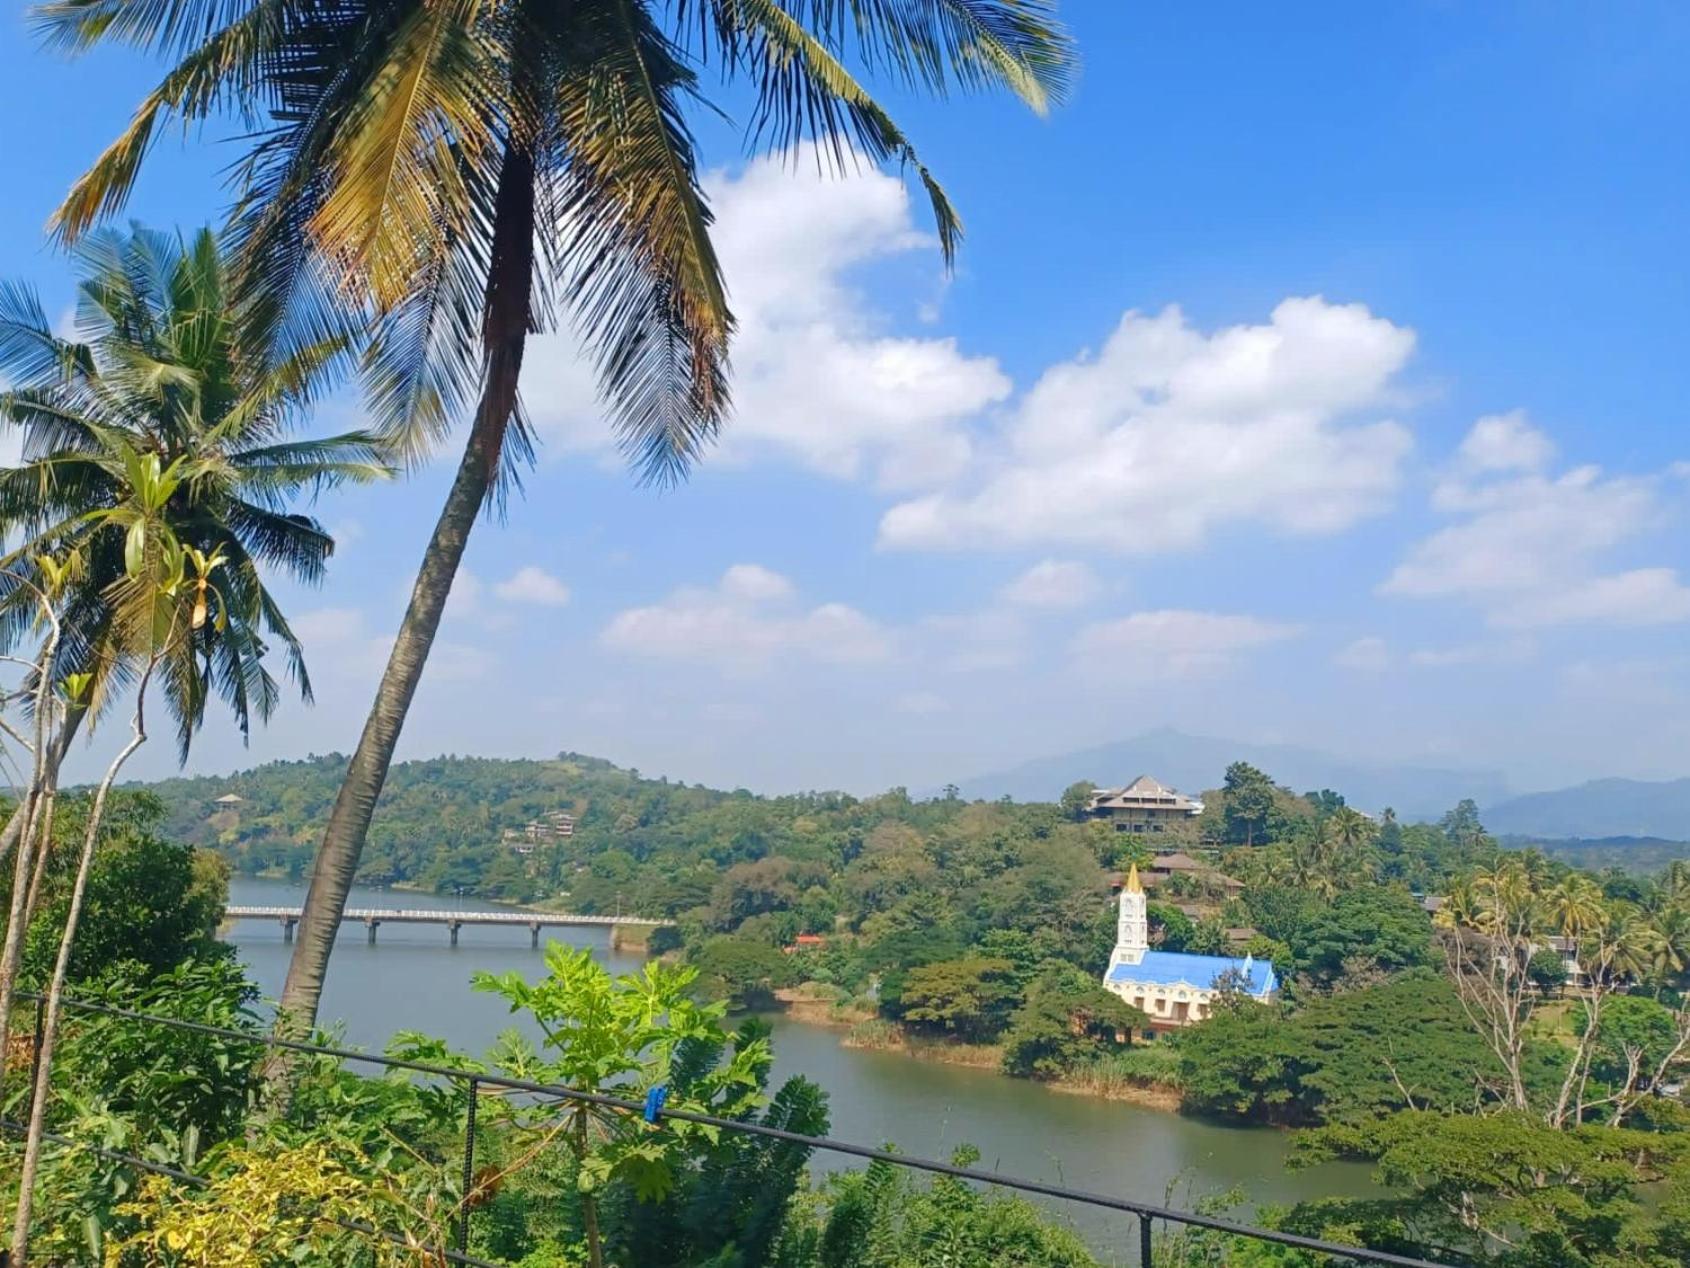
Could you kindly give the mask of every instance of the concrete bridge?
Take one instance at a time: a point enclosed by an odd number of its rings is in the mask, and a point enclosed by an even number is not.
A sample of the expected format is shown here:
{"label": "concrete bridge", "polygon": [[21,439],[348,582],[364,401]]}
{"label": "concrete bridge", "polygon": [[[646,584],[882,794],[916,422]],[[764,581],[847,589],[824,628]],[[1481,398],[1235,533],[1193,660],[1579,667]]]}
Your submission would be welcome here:
{"label": "concrete bridge", "polygon": [[[342,922],[362,921],[366,926],[369,945],[375,945],[379,926],[384,923],[432,924],[446,926],[452,947],[458,945],[459,931],[464,925],[526,927],[531,932],[531,947],[538,947],[541,929],[551,927],[574,927],[607,928],[611,930],[613,947],[620,945],[620,934],[625,931],[647,932],[658,927],[673,926],[672,921],[632,917],[540,912],[494,912],[348,908],[343,912]],[[271,919],[281,924],[285,941],[292,942],[295,928],[304,914],[300,908],[231,905],[225,909],[225,919]]]}

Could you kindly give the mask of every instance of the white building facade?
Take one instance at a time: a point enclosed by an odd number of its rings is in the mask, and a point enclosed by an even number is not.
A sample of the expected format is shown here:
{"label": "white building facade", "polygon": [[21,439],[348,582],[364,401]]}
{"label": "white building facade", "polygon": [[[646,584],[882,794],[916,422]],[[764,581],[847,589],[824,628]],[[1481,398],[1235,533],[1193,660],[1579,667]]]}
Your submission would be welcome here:
{"label": "white building facade", "polygon": [[1206,1019],[1223,990],[1236,991],[1265,1004],[1277,999],[1279,985],[1271,962],[1258,962],[1248,955],[1242,959],[1153,950],[1149,947],[1147,901],[1135,864],[1131,869],[1120,893],[1116,943],[1103,979],[1104,987],[1147,1015],[1155,1028],[1177,1028]]}

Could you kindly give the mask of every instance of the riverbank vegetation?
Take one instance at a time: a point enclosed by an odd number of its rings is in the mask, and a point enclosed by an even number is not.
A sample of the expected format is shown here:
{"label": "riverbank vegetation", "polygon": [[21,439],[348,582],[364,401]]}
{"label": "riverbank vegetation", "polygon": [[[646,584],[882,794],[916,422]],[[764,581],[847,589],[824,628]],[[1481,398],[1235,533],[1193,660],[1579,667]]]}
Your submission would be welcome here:
{"label": "riverbank vegetation", "polygon": [[[584,1265],[783,1265],[789,1268],[889,1268],[932,1261],[938,1246],[953,1265],[1091,1268],[1098,1262],[1075,1235],[1023,1200],[982,1193],[953,1180],[916,1181],[883,1164],[810,1180],[808,1149],[779,1139],[737,1135],[663,1116],[656,1124],[604,1106],[479,1095],[475,1165],[465,1189],[461,1158],[470,1096],[465,1081],[363,1076],[326,1057],[300,1061],[285,1109],[265,1102],[261,1088],[263,1019],[242,970],[203,931],[145,959],[138,941],[118,946],[131,912],[102,906],[89,915],[117,957],[77,974],[77,999],[235,1032],[231,1035],[174,1031],[134,1016],[72,1010],[66,1015],[50,1116],[50,1132],[201,1177],[202,1186],[136,1171],[115,1157],[74,1146],[49,1148],[35,1182],[34,1263],[146,1265],[436,1265],[468,1208],[471,1255],[527,1268],[580,1268]],[[801,1076],[771,1088],[768,1027],[753,1021],[728,1030],[722,1004],[697,1001],[693,968],[653,962],[642,975],[613,980],[588,954],[552,944],[539,979],[482,976],[475,987],[501,998],[545,1038],[533,1045],[512,1030],[489,1054],[456,1053],[423,1034],[395,1035],[388,1052],[399,1058],[640,1098],[661,1084],[667,1109],[701,1111],[814,1136],[828,1130],[827,1092]],[[186,926],[216,913],[218,871],[198,867],[186,847],[172,847],[200,884],[164,883],[152,899],[166,927]],[[32,1034],[0,1066],[0,1109],[11,1118],[25,1092],[14,1077],[29,1065]],[[19,1141],[0,1133],[0,1203],[17,1201]],[[121,870],[137,827],[109,830],[106,849]],[[145,827],[157,809],[143,800],[129,809]]]}
{"label": "riverbank vegetation", "polygon": [[[1199,839],[1184,843],[1202,869],[1164,882],[1151,903],[1152,939],[1162,947],[1273,958],[1285,988],[1274,1005],[1225,999],[1205,1024],[1151,1037],[1144,1017],[1098,986],[1115,934],[1110,880],[1128,863],[1151,861],[1146,843],[1084,818],[1082,797],[1045,805],[823,794],[770,798],[681,786],[568,754],[551,764],[437,763],[448,808],[501,777],[500,814],[526,819],[558,807],[575,815],[574,833],[522,856],[485,841],[463,852],[413,844],[415,861],[467,879],[497,875],[585,911],[620,909],[676,919],[657,949],[689,966],[704,997],[754,1008],[791,1000],[810,1017],[853,1028],[849,1041],[999,1068],[1064,1090],[1123,1096],[1192,1113],[1299,1129],[1297,1158],[1367,1158],[1400,1196],[1306,1204],[1284,1214],[1289,1227],[1378,1246],[1505,1264],[1676,1263],[1690,1119],[1678,1093],[1690,1056],[1690,872],[1587,874],[1529,851],[1503,850],[1465,803],[1433,825],[1360,815],[1330,790],[1298,795],[1240,764],[1210,793]],[[218,831],[237,860],[273,835],[287,768],[267,768],[175,798],[190,831],[215,827],[205,804],[229,786],[253,806]],[[396,806],[425,796],[422,778],[395,791]],[[1218,1254],[1212,1244],[1187,1236],[1189,1254]]]}

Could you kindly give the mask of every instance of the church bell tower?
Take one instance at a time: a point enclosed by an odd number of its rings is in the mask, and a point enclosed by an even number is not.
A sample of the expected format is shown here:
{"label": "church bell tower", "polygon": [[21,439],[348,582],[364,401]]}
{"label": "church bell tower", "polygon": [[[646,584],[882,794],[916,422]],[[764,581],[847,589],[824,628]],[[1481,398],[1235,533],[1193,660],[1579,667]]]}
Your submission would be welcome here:
{"label": "church bell tower", "polygon": [[1120,965],[1136,965],[1141,963],[1148,948],[1147,900],[1135,865],[1133,863],[1120,892],[1117,937],[1117,943],[1111,956],[1110,969]]}

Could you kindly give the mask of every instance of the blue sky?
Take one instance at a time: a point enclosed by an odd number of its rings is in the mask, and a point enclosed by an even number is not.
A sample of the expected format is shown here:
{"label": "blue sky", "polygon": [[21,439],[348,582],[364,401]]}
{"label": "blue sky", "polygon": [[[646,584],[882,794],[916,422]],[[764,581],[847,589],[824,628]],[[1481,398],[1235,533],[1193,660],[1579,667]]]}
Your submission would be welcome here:
{"label": "blue sky", "polygon": [[[638,489],[608,449],[586,376],[565,337],[533,347],[524,387],[547,442],[525,499],[479,532],[401,752],[591,753],[691,781],[773,788],[922,786],[1167,725],[1216,735],[1298,741],[1361,758],[1500,767],[1522,789],[1606,774],[1690,774],[1690,583],[1683,528],[1690,455],[1690,273],[1685,270],[1690,11],[1674,3],[1405,3],[1067,5],[1085,64],[1073,101],[1041,120],[1002,100],[887,98],[962,208],[968,234],[955,276],[944,278],[921,203],[885,173],[822,183],[805,162],[748,160],[730,128],[700,121],[742,338],[736,353],[738,414],[724,443],[680,490]],[[210,725],[192,761],[201,770],[353,746],[451,455],[406,483],[320,505],[344,545],[325,588],[291,596],[320,691],[315,709],[289,704],[244,751],[224,725]],[[40,231],[63,188],[121,125],[157,70],[118,54],[68,63],[39,50],[16,13],[0,33],[0,149],[10,181],[0,208],[0,273],[34,280],[54,311],[69,309],[69,272]],[[225,205],[217,175],[234,151],[211,135],[161,143],[132,212],[152,225],[200,224]],[[134,769],[160,775],[174,764],[162,741]],[[324,411],[325,430],[357,417],[350,396]]]}

